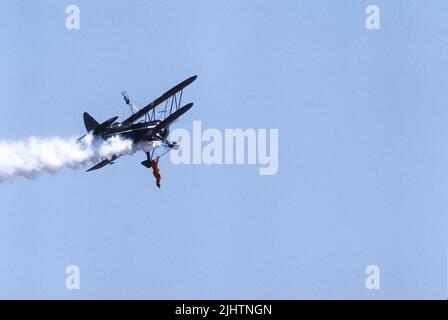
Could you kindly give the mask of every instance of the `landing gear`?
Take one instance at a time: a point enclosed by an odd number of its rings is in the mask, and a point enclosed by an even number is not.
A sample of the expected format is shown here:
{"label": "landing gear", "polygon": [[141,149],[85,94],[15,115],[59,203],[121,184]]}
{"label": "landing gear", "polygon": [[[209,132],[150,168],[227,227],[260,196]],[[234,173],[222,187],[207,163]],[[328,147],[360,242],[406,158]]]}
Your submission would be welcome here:
{"label": "landing gear", "polygon": [[145,152],[146,156],[147,156],[147,160],[141,162],[141,164],[147,168],[152,168],[152,164],[153,162],[152,157],[154,154],[154,150],[150,151],[152,152]]}

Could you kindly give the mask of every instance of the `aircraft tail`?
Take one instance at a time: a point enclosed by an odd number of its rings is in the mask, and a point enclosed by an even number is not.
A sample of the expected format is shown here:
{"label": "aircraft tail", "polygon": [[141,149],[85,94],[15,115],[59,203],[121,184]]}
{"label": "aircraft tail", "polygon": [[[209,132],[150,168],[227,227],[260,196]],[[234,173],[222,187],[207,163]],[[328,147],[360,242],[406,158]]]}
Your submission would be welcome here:
{"label": "aircraft tail", "polygon": [[84,121],[84,122],[87,132],[89,132],[96,129],[99,125],[99,124],[91,115],[86,112],[85,111],[83,115]]}

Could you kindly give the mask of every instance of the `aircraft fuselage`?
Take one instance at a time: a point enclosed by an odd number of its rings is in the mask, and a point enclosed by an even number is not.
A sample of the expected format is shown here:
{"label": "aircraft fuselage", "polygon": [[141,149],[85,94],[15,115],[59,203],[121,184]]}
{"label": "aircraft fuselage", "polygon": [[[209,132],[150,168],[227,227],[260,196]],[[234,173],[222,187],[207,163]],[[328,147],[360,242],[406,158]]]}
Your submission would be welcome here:
{"label": "aircraft fuselage", "polygon": [[[119,123],[114,124],[109,127],[105,128],[104,131],[99,134],[102,138],[106,139],[117,135],[125,139],[129,139],[136,143],[155,140],[153,137],[153,130],[156,126],[162,120],[153,120],[155,121],[143,122],[127,125],[123,125]],[[168,128],[164,128],[160,134],[163,139],[166,139],[169,133]]]}

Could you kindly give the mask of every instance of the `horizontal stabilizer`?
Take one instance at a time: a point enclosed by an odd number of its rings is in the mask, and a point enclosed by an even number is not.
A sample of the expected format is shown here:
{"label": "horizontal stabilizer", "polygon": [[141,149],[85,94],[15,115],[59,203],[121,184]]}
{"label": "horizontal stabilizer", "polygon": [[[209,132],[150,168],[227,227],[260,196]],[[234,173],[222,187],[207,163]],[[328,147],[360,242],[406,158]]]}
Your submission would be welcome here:
{"label": "horizontal stabilizer", "polygon": [[99,125],[95,128],[94,133],[96,135],[98,135],[104,131],[104,129],[105,129],[115,122],[118,118],[118,116],[115,116],[105,121]]}

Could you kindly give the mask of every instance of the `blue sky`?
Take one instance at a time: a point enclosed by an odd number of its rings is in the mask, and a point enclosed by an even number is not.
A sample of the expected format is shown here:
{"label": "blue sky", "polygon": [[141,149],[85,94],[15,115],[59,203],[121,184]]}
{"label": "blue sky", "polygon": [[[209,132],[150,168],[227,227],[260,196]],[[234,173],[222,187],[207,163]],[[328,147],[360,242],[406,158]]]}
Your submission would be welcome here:
{"label": "blue sky", "polygon": [[[0,136],[2,140],[19,140],[27,137],[78,136],[84,133],[82,114],[86,110],[102,121],[116,114],[122,119],[129,114],[119,94],[125,88],[136,103],[143,105],[186,77],[198,73],[198,79],[185,93],[185,99],[196,104],[175,126],[190,128],[193,120],[201,120],[204,128],[279,128],[279,170],[275,176],[259,176],[257,165],[172,165],[167,157],[160,162],[163,189],[156,189],[151,172],[140,165],[144,154],[121,158],[115,165],[96,172],[63,170],[57,175],[44,174],[33,180],[20,179],[0,185],[0,298],[47,298],[70,299],[90,298],[183,299],[250,298],[257,299],[344,298],[369,299],[422,298],[447,299],[447,176],[448,96],[446,70],[448,59],[447,1],[351,1],[343,6],[333,1],[1,1],[0,8],[1,63],[0,74],[1,117]],[[381,8],[381,30],[369,31],[364,26],[366,6],[373,3]],[[381,290],[367,290],[364,286],[366,265],[377,264],[381,271]],[[81,290],[65,289],[65,266],[76,263],[81,269]],[[73,31],[65,29],[66,5],[77,4],[81,11],[81,29]]]}

